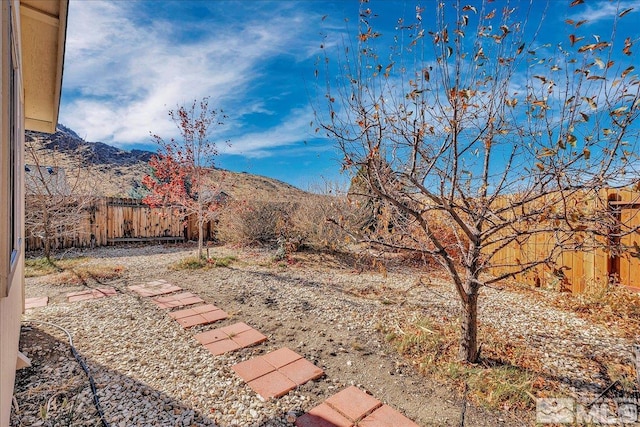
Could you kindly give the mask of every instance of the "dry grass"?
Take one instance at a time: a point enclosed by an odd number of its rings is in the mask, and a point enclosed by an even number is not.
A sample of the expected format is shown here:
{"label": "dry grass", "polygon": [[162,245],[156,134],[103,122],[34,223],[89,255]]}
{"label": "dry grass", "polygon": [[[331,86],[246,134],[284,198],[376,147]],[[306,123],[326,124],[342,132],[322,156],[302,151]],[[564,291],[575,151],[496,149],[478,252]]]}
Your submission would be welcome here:
{"label": "dry grass", "polygon": [[49,260],[43,257],[42,257],[25,260],[25,278],[46,276],[52,274],[60,273],[68,269],[71,269],[79,265],[88,261],[88,257],[83,257],[55,260]]}
{"label": "dry grass", "polygon": [[234,256],[228,256],[215,258],[215,257],[204,259],[200,259],[196,256],[192,256],[178,261],[168,267],[174,271],[183,270],[190,270],[207,269],[217,267],[227,267],[239,259]]}
{"label": "dry grass", "polygon": [[55,260],[48,260],[44,258],[39,258],[29,259],[25,261],[25,277],[35,277],[50,276],[47,281],[52,284],[83,284],[90,280],[101,282],[101,281],[113,279],[120,277],[124,271],[124,267],[120,266],[85,265],[90,258],[83,257]]}
{"label": "dry grass", "polygon": [[588,285],[583,294],[557,294],[551,301],[558,307],[564,310],[571,311],[591,322],[610,328],[614,326],[625,338],[635,338],[640,327],[640,294],[633,292],[618,284],[609,284],[605,286]]}
{"label": "dry grass", "polygon": [[489,328],[483,327],[480,341],[483,343],[481,361],[475,365],[456,361],[459,332],[457,322],[442,323],[426,317],[414,321],[391,328],[380,326],[379,331],[385,334],[385,339],[407,358],[424,374],[435,378],[443,383],[456,386],[461,393],[466,391],[467,397],[475,403],[492,409],[509,410],[532,409],[536,395],[542,390],[556,387],[542,378],[537,369],[539,368],[536,355],[513,345]]}
{"label": "dry grass", "polygon": [[120,266],[78,266],[80,267],[70,268],[55,275],[50,279],[50,283],[55,284],[85,284],[89,281],[101,282],[105,280],[111,280],[120,277],[124,271],[124,267]]}
{"label": "dry grass", "polygon": [[[393,326],[378,326],[387,341],[409,360],[423,373],[443,383],[456,385],[462,394],[465,390],[469,399],[477,404],[493,409],[508,410],[532,410],[536,397],[553,397],[562,390],[560,380],[547,375],[540,362],[541,358],[535,347],[517,345],[498,330],[488,325],[481,325],[478,340],[482,344],[481,359],[477,364],[460,363],[456,359],[459,334],[458,323],[424,317]],[[562,310],[575,313],[592,323],[615,329],[620,335],[632,338],[637,336],[637,332],[640,328],[640,295],[614,284],[604,287],[589,287],[584,294],[576,295],[553,292],[540,292],[532,289],[518,288],[517,292],[525,292],[533,297],[546,300]],[[636,388],[636,373],[633,364],[612,360],[598,359],[604,376],[612,383],[617,382],[617,388],[630,392]]]}

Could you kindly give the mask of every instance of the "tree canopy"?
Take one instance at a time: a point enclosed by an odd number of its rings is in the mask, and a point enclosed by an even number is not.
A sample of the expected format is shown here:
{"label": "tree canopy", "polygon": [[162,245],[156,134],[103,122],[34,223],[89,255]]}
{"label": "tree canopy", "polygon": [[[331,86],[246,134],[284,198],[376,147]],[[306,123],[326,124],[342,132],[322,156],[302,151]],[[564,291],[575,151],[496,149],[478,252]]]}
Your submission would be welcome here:
{"label": "tree canopy", "polygon": [[[318,111],[318,119],[328,136],[335,140],[343,155],[343,167],[362,177],[371,195],[387,204],[397,214],[411,219],[390,233],[368,235],[368,240],[388,247],[421,251],[438,259],[450,275],[463,309],[459,358],[470,361],[477,360],[477,296],[482,286],[545,263],[552,263],[559,250],[575,242],[570,233],[577,231],[607,235],[615,219],[604,210],[584,208],[583,200],[601,198],[603,188],[639,186],[638,142],[640,102],[639,80],[633,64],[638,61],[632,49],[639,34],[618,34],[619,23],[635,12],[619,6],[611,12],[605,33],[595,34],[587,21],[571,18],[585,2],[576,0],[566,7],[555,2],[496,2],[488,0],[471,5],[460,1],[430,2],[424,7],[417,6],[410,20],[401,16],[392,34],[377,31],[375,2],[362,1],[357,34],[342,46],[344,52],[334,53],[325,48],[326,116]],[[548,253],[501,266],[500,250],[515,242],[521,242],[539,233],[552,233],[554,237]],[[549,31],[566,33],[566,38],[547,43]],[[495,266],[503,267],[506,274],[491,278],[486,273]],[[608,202],[601,199],[599,206],[605,208]],[[565,21],[556,19],[564,13]]]}

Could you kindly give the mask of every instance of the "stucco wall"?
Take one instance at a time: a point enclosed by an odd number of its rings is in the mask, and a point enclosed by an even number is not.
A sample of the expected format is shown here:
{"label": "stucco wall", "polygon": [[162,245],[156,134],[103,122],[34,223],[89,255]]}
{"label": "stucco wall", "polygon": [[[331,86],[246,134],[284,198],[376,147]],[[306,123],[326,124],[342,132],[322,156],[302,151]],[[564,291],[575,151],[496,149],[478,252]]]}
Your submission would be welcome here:
{"label": "stucco wall", "polygon": [[[7,298],[0,298],[0,344],[0,379],[0,426],[7,426],[9,422],[16,366],[21,317],[23,305],[23,270],[19,267],[15,275]],[[22,254],[18,262],[22,267],[24,259]]]}

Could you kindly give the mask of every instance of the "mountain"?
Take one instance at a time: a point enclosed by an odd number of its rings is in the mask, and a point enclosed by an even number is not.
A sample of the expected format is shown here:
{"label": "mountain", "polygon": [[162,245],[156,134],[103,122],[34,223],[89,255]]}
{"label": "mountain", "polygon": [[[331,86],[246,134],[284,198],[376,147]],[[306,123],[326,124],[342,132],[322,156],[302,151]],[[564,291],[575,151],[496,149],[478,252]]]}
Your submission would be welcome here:
{"label": "mountain", "polygon": [[111,164],[121,166],[128,166],[135,165],[141,162],[146,163],[154,153],[148,151],[138,150],[125,151],[101,142],[88,142],[77,135],[77,133],[63,125],[58,125],[55,134],[51,135],[34,132],[27,132],[28,136],[39,138],[42,142],[44,148],[51,150],[55,150],[72,155],[76,155],[82,153],[87,162],[95,165],[102,164]]}
{"label": "mountain", "polygon": [[[142,150],[123,150],[101,142],[87,142],[71,129],[59,124],[55,134],[49,134],[27,131],[25,135],[25,164],[30,165],[49,166],[64,169],[67,179],[90,177],[93,189],[97,194],[113,197],[140,197],[145,192],[141,185],[142,178],[150,172],[148,162],[155,153]],[[304,197],[307,193],[281,181],[261,176],[217,169],[212,172],[220,180],[223,192],[238,200],[260,199],[271,200],[287,200]]]}

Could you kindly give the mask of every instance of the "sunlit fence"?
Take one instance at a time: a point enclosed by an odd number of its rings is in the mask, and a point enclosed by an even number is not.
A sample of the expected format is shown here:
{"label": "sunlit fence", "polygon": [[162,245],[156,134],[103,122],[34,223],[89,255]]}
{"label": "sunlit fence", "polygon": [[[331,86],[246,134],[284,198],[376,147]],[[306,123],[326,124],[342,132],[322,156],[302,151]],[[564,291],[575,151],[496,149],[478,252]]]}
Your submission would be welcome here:
{"label": "sunlit fence", "polygon": [[[109,245],[119,243],[127,243],[151,241],[180,241],[197,237],[197,227],[194,231],[194,221],[184,221],[174,209],[168,208],[151,208],[136,199],[120,198],[98,198],[86,205],[82,215],[76,219],[81,224],[61,224],[57,226],[61,228],[52,234],[62,237],[56,238],[52,246],[56,249],[60,249],[72,247],[89,247]],[[41,249],[44,245],[43,239],[27,227],[25,231],[27,251]],[[27,196],[26,204],[28,209],[32,198],[45,196]],[[64,232],[64,227],[68,227],[72,232]]]}
{"label": "sunlit fence", "polygon": [[[537,265],[526,272],[515,276],[516,280],[536,286],[553,288],[573,292],[582,292],[591,286],[600,286],[613,281],[629,287],[640,289],[640,235],[637,231],[640,227],[640,192],[620,190],[605,190],[597,197],[581,199],[574,195],[569,202],[574,205],[581,203],[580,210],[605,212],[610,222],[598,234],[576,229],[570,233],[562,232],[561,239],[566,249],[558,251],[550,262]],[[500,249],[494,258],[491,273],[497,275],[516,270],[521,265],[537,259],[543,259],[556,248],[559,236],[557,232],[550,232],[533,233]],[[544,221],[530,226],[535,227],[544,226]]]}
{"label": "sunlit fence", "polygon": [[[558,232],[534,232],[512,242],[499,250],[492,260],[491,274],[497,275],[516,270],[523,264],[539,259],[547,258],[554,249],[558,252],[550,262],[539,264],[524,273],[515,275],[516,280],[536,286],[546,287],[580,293],[590,286],[616,281],[626,286],[640,289],[640,235],[637,231],[640,227],[640,192],[604,190],[600,197],[580,200],[582,210],[601,210],[614,220],[609,234],[594,235],[586,231],[563,232],[564,244],[568,249],[557,251]],[[198,233],[195,218],[184,219],[172,208],[151,208],[136,199],[116,198],[99,198],[90,204],[80,219],[81,226],[74,225],[74,233],[61,233],[52,245],[54,249],[103,246],[124,243],[196,240]],[[26,250],[37,250],[43,248],[43,239],[33,235],[27,227]],[[213,224],[206,224],[204,231],[206,240],[212,240],[216,231]],[[43,196],[27,196],[27,207],[30,198]],[[504,199],[496,203],[509,203]],[[541,224],[532,224],[533,228]]]}

